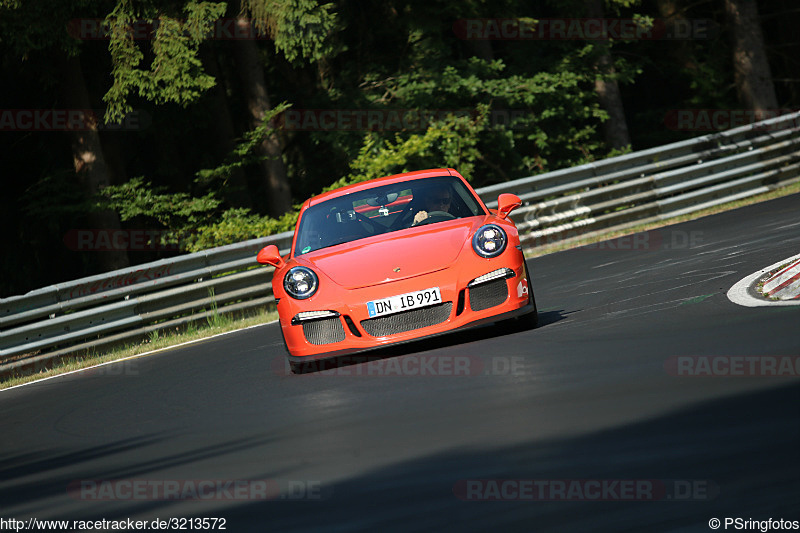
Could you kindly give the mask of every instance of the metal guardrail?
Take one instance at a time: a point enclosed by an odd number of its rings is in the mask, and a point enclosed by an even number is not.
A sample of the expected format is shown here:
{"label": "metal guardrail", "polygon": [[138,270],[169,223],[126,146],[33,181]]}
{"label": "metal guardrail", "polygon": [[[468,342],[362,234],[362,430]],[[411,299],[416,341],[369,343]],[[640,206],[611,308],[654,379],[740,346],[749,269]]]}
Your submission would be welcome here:
{"label": "metal guardrail", "polygon": [[293,231],[136,266],[35,290],[24,295],[0,299],[0,373],[27,366],[41,364],[62,355],[142,337],[154,331],[176,327],[220,313],[236,312],[268,305],[274,301],[271,285],[271,267],[263,267],[254,262],[255,254],[266,245],[276,244],[283,253],[289,253]]}
{"label": "metal guardrail", "polygon": [[[525,205],[512,213],[526,247],[583,236],[594,231],[620,228],[669,218],[760,193],[800,181],[800,113],[793,113],[745,126],[571,168],[486,187],[476,190],[489,207],[496,207],[496,196],[507,191],[518,195]],[[255,254],[267,244],[276,244],[283,254],[288,253],[293,232],[280,234],[141,265],[39,289],[20,296],[0,299],[0,373],[46,362],[62,355],[138,338],[153,332],[207,318],[215,314],[242,311],[274,303],[271,282],[272,268],[255,265]]]}
{"label": "metal guardrail", "polygon": [[575,167],[484,188],[478,191],[491,208],[497,203],[486,198],[504,192],[516,193],[526,205],[511,214],[523,234],[523,244],[528,247],[584,236],[593,231],[622,228],[670,218],[761,193],[796,182],[800,165],[800,113],[793,113],[746,126]]}

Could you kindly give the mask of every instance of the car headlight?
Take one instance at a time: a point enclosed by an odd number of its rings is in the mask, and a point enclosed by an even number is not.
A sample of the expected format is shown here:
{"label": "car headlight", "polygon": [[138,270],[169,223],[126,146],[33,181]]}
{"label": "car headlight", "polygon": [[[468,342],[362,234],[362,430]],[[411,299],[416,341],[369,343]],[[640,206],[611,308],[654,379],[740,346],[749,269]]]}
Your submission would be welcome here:
{"label": "car headlight", "polygon": [[309,298],[315,293],[318,287],[318,276],[310,269],[303,266],[297,266],[290,269],[283,279],[283,284],[286,291],[291,297],[300,300]]}
{"label": "car headlight", "polygon": [[472,241],[473,248],[478,255],[485,258],[492,258],[498,256],[505,250],[507,243],[507,237],[505,231],[499,226],[493,224],[489,224],[481,227],[474,235]]}

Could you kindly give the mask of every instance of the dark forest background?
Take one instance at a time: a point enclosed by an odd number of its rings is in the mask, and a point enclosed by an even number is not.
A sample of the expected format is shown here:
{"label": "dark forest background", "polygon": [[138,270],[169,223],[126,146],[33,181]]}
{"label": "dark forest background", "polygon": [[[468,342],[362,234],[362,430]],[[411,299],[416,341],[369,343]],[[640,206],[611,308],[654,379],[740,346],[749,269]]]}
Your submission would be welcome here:
{"label": "dark forest background", "polygon": [[[797,108],[800,101],[800,7],[795,0],[475,0],[343,1],[326,3],[315,0],[236,0],[227,3],[190,0],[0,0],[0,159],[2,163],[0,297],[109,270],[291,229],[296,205],[326,188],[401,171],[443,166],[457,167],[476,188],[708,133],[716,126],[699,120],[679,125],[677,110],[694,110],[690,116],[703,118],[703,110],[752,110],[768,114]],[[565,19],[616,18],[652,31],[653,39],[514,38],[513,29]],[[55,117],[71,110],[95,110],[82,116],[81,127],[63,127]],[[361,127],[352,120],[367,111],[379,112],[372,127]],[[127,243],[109,248],[100,236],[119,235],[128,235]],[[318,122],[326,110],[344,110],[334,122]],[[39,120],[32,128],[25,112],[35,113]],[[92,229],[89,241],[75,235]]]}

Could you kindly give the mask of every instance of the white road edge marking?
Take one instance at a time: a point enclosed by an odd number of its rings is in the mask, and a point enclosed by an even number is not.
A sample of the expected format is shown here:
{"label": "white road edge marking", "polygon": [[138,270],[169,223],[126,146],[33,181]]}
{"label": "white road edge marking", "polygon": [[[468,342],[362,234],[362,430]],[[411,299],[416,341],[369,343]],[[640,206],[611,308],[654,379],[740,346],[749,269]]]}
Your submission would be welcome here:
{"label": "white road edge marking", "polygon": [[747,307],[799,306],[800,301],[768,301],[755,298],[748,293],[749,287],[762,276],[768,273],[782,265],[800,259],[800,254],[788,258],[777,262],[755,273],[744,278],[731,287],[727,294],[729,300],[733,303]]}
{"label": "white road edge marking", "polygon": [[109,361],[95,365],[51,376],[44,377],[40,379],[24,383],[3,389],[0,389],[0,394],[7,391],[53,379],[109,365],[156,354],[165,351],[189,345],[242,331],[275,323],[279,321],[275,320],[267,323],[253,325],[243,328],[220,333],[210,336],[188,341],[178,344],[161,348],[115,360]]}

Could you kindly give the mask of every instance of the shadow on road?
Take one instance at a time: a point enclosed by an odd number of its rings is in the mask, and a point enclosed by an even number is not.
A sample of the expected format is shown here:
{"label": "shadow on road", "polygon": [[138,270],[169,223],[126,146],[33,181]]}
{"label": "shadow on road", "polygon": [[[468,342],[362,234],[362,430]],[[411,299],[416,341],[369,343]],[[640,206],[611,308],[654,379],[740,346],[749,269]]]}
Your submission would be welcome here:
{"label": "shadow on road", "polygon": [[[712,401],[653,419],[571,439],[531,443],[505,448],[449,452],[400,463],[324,487],[329,497],[299,501],[278,501],[247,504],[224,512],[238,531],[257,531],[263,524],[280,531],[309,531],[332,528],[343,531],[410,531],[414,530],[481,531],[707,531],[710,518],[740,517],[746,519],[800,519],[800,456],[800,386],[796,385],[769,391]],[[649,482],[656,487],[653,500],[615,501],[611,490],[612,500],[540,501],[529,499],[505,501],[464,501],[464,484],[469,480],[495,480],[580,481],[585,488],[587,480]]]}
{"label": "shadow on road", "polygon": [[519,331],[510,326],[503,323],[494,323],[463,330],[454,331],[444,334],[379,348],[356,354],[342,356],[325,360],[310,361],[299,366],[294,373],[299,374],[306,374],[333,370],[348,367],[353,365],[369,363],[384,360],[390,358],[414,354],[430,350],[435,350],[504,336],[512,334],[526,334],[535,335],[537,330],[565,319],[569,313],[562,310],[539,311],[539,324],[535,329],[526,331]]}
{"label": "shadow on road", "polygon": [[[46,457],[30,452],[0,458],[0,497],[9,513],[22,509],[34,516],[53,515],[52,500],[58,498],[59,519],[90,520],[180,516],[225,517],[228,531],[413,531],[417,530],[498,531],[706,531],[709,518],[740,517],[753,520],[798,519],[800,464],[800,384],[705,402],[655,418],[576,437],[529,442],[513,446],[481,449],[458,449],[400,462],[362,474],[326,481],[332,466],[312,456],[289,464],[269,464],[271,437],[232,440],[183,452],[167,453],[171,443],[167,437],[134,439]],[[164,478],[164,472],[178,472],[183,479],[208,479],[211,473],[193,470],[198,462],[225,463],[244,451],[260,453],[263,449],[264,462],[259,462],[250,479],[276,479],[281,487],[296,482],[321,489],[304,495],[282,493],[268,501],[153,501],[135,497],[123,502],[84,502],[66,493],[77,478],[103,480]],[[654,492],[655,497],[620,501],[621,490],[612,490],[610,501],[585,498],[572,501],[539,501],[534,497],[501,501],[481,501],[503,494],[484,490],[470,493],[478,501],[467,501],[464,487],[472,480],[511,480],[578,483],[650,482],[667,489]],[[125,466],[108,468],[108,461],[118,455]],[[384,453],[390,457],[395,451],[388,442]],[[683,491],[669,492],[678,485]]]}

